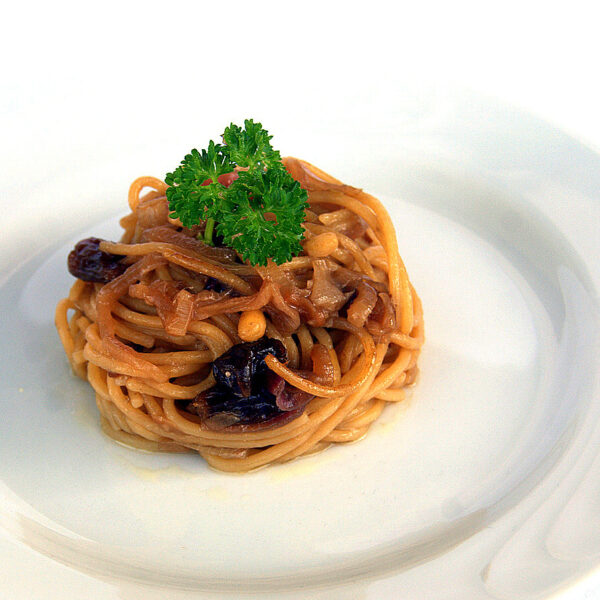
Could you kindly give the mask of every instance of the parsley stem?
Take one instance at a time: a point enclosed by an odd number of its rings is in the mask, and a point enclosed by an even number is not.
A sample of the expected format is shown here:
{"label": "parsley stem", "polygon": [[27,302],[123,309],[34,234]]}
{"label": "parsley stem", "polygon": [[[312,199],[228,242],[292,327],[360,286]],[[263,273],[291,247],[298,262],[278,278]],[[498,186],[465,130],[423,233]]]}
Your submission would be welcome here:
{"label": "parsley stem", "polygon": [[213,218],[209,218],[206,222],[204,234],[204,242],[208,245],[213,245],[213,233],[215,224],[215,220]]}

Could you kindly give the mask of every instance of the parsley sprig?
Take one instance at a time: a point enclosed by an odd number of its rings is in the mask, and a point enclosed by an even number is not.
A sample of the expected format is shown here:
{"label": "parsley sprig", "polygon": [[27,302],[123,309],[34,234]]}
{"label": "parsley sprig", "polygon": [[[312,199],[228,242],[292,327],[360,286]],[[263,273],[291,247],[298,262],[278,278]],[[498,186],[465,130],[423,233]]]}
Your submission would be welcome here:
{"label": "parsley sprig", "polygon": [[[300,243],[304,233],[302,225],[307,205],[307,194],[285,169],[279,151],[272,149],[271,137],[261,124],[246,119],[242,128],[232,123],[223,133],[223,144],[210,141],[206,149],[199,151],[195,149],[185,157],[175,171],[166,175],[167,193],[171,217],[178,218],[185,227],[191,227],[205,221],[205,240],[210,244],[215,223],[217,234],[230,246],[253,265],[266,265],[269,258],[279,265],[288,261],[302,250]],[[234,171],[239,166],[238,177],[227,188],[217,181],[220,176]]]}

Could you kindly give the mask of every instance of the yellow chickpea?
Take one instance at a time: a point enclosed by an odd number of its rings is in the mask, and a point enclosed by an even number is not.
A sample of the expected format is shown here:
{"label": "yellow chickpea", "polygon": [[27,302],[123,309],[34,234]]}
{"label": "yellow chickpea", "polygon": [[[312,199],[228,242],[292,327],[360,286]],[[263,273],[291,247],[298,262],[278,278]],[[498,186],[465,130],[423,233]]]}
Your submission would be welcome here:
{"label": "yellow chickpea", "polygon": [[336,234],[330,231],[315,236],[307,240],[304,245],[304,248],[308,255],[314,257],[325,257],[331,255],[338,247],[338,239]]}
{"label": "yellow chickpea", "polygon": [[262,311],[258,310],[250,310],[242,313],[238,323],[238,334],[242,341],[246,342],[250,342],[258,340],[264,335],[266,328],[266,320]]}

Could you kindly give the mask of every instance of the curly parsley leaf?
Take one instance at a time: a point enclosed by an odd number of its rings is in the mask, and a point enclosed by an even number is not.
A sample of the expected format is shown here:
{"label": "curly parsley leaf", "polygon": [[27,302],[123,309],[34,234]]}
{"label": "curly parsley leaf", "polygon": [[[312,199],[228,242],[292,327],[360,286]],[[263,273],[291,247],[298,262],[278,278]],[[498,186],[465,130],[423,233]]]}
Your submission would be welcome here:
{"label": "curly parsley leaf", "polygon": [[170,187],[166,191],[171,215],[179,218],[185,227],[190,227],[212,216],[221,200],[224,188],[217,180],[219,176],[233,171],[235,166],[223,151],[223,146],[215,143],[211,140],[207,149],[200,151],[193,149],[184,159],[174,172],[166,174],[165,181]]}
{"label": "curly parsley leaf", "polygon": [[291,257],[300,253],[302,249],[300,242],[304,233],[302,225],[305,217],[306,199],[306,192],[286,171],[266,170],[253,174],[245,172],[240,173],[240,177],[231,186],[231,196],[226,199],[227,212],[222,213],[216,231],[237,251],[253,265],[266,265],[269,257],[278,265],[288,261]]}
{"label": "curly parsley leaf", "polygon": [[279,151],[274,150],[270,142],[272,138],[260,123],[256,123],[251,119],[244,122],[244,129],[232,123],[225,130],[223,136],[225,154],[240,167],[247,167],[251,170],[258,168],[284,169]]}
{"label": "curly parsley leaf", "polygon": [[[288,261],[302,250],[303,226],[307,204],[307,193],[286,171],[278,151],[274,150],[270,142],[271,137],[261,124],[246,119],[244,129],[232,123],[223,134],[224,146],[211,141],[207,150],[193,150],[173,173],[167,174],[165,181],[169,186],[167,196],[172,217],[178,217],[184,226],[190,227],[204,221],[217,223],[216,230],[226,243],[253,265],[266,265],[269,258],[279,265]],[[238,178],[227,187],[217,182],[218,177],[233,171],[236,166],[241,167]]]}

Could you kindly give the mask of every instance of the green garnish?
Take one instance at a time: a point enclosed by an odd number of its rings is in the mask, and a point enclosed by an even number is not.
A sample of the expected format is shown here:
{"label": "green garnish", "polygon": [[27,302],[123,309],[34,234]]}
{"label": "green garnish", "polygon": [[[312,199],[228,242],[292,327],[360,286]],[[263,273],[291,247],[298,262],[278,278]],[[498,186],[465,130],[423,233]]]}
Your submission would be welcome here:
{"label": "green garnish", "polygon": [[[211,243],[214,228],[225,244],[234,249],[253,265],[266,265],[269,258],[279,265],[288,261],[302,250],[300,242],[305,234],[302,226],[307,205],[307,194],[285,169],[279,152],[273,149],[268,132],[252,120],[245,120],[244,129],[232,123],[223,134],[223,144],[209,143],[208,148],[199,152],[195,149],[185,157],[175,171],[166,175],[165,182],[170,186],[166,191],[171,217],[178,218],[185,227],[191,227],[205,221],[204,242]],[[240,166],[239,177],[226,187],[217,181],[219,176],[232,172]]]}

